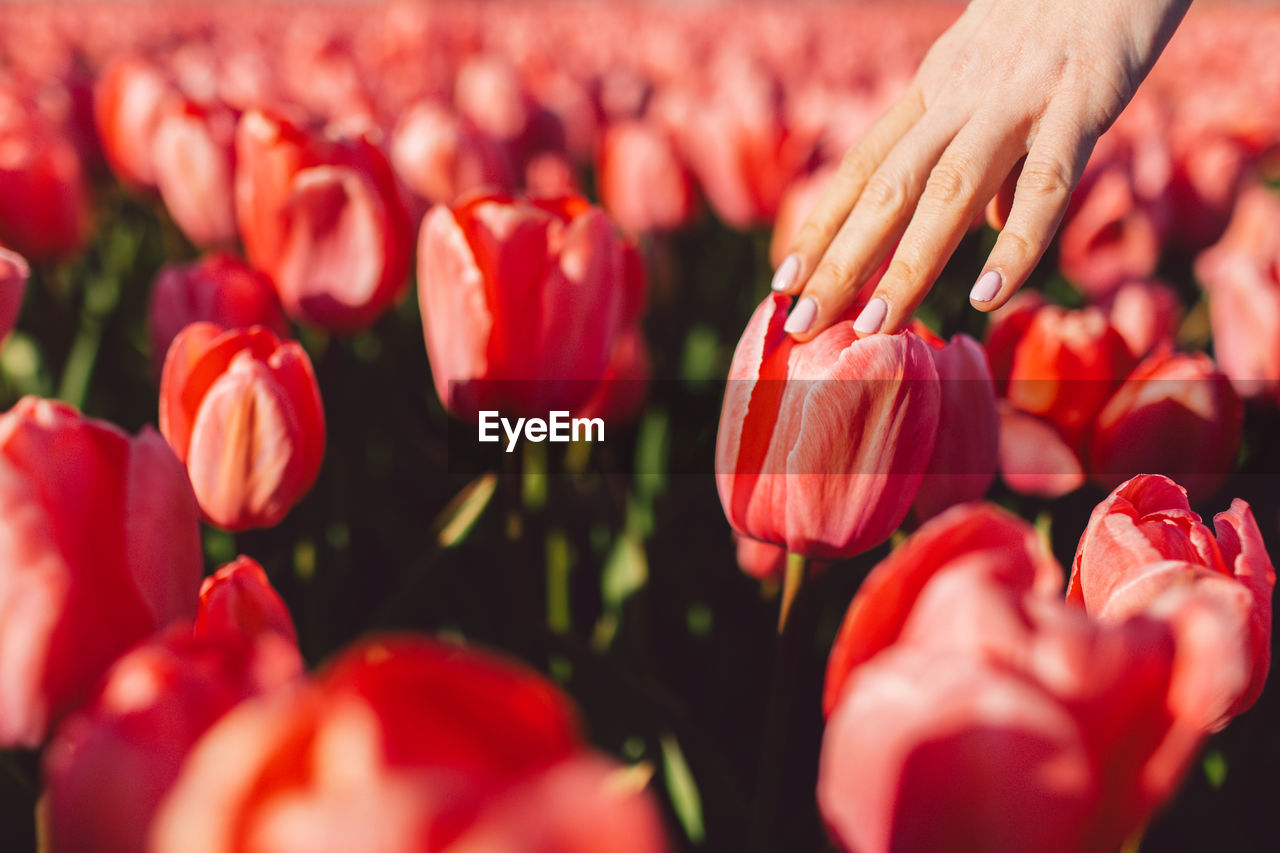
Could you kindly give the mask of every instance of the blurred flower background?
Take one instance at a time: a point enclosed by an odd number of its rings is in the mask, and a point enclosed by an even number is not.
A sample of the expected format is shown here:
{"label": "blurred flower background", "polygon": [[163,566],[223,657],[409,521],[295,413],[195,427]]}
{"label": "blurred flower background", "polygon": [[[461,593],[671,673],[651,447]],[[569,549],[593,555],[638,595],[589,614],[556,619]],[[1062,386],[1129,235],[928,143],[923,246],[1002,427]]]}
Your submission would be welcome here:
{"label": "blurred flower background", "polygon": [[[772,269],[843,154],[907,84],[926,48],[957,14],[956,3],[598,3],[521,0],[477,3],[7,3],[0,10],[0,360],[2,560],[40,567],[46,541],[78,588],[65,607],[40,610],[20,571],[0,572],[0,829],[6,850],[36,849],[37,802],[54,850],[134,849],[153,814],[152,849],[193,851],[232,824],[305,847],[308,812],[247,795],[312,771],[321,793],[361,791],[328,819],[448,838],[453,850],[655,850],[813,850],[878,843],[874,807],[840,799],[840,771],[818,761],[828,712],[835,744],[884,776],[859,731],[882,731],[901,711],[862,696],[834,709],[843,681],[893,684],[885,657],[856,676],[827,669],[849,655],[849,603],[871,571],[891,576],[901,547],[971,523],[1016,539],[1019,596],[1087,550],[1095,507],[1133,474],[1166,474],[1188,490],[1190,509],[1163,491],[1157,508],[1197,536],[1197,563],[1231,574],[1187,519],[1246,501],[1272,554],[1280,532],[1280,9],[1220,2],[1193,10],[1134,101],[1097,146],[1056,242],[1023,294],[991,318],[970,309],[966,294],[997,232],[977,222],[919,312],[918,336],[840,342],[854,356],[837,366],[807,362],[793,402],[886,427],[865,442],[807,438],[812,465],[884,463],[911,476],[872,487],[763,489],[764,480],[845,473],[766,471],[807,427],[732,406],[745,381],[772,382],[795,353],[776,327],[786,303],[767,294]],[[1153,812],[1141,849],[1279,850],[1280,701],[1265,680],[1271,596],[1250,587],[1249,615],[1267,611],[1228,703],[1202,710],[1166,785],[1124,816]],[[476,409],[539,415],[548,402],[607,421],[604,444],[536,445],[474,455]],[[966,645],[949,623],[929,643],[905,631],[895,652],[944,705],[997,676],[910,657]],[[861,378],[896,357],[921,387],[896,399],[826,400],[822,382]],[[778,544],[819,560],[782,647],[776,630],[787,557]],[[87,817],[74,804],[103,798],[107,766],[164,782]],[[1110,607],[1107,573],[1076,558],[1071,601],[1094,616]],[[1057,638],[1060,614],[1020,599],[991,606]],[[1033,701],[1067,708],[1084,731],[1107,712],[1077,706],[1062,684],[1048,684]],[[1084,846],[1128,826],[1115,814],[1066,821]],[[156,750],[178,750],[159,765],[132,765],[163,719],[184,722]],[[136,718],[140,671],[169,691]],[[983,497],[1008,511],[941,515],[952,504]],[[244,757],[244,779],[218,777],[218,750]],[[196,741],[221,712],[262,693],[263,699]],[[450,808],[415,809],[446,784]],[[447,707],[414,723],[392,711]],[[423,724],[446,733],[425,746],[413,739]],[[1115,786],[1135,775],[1129,765],[1106,771]],[[792,643],[787,682],[772,671]],[[483,651],[459,664],[455,644]]]}

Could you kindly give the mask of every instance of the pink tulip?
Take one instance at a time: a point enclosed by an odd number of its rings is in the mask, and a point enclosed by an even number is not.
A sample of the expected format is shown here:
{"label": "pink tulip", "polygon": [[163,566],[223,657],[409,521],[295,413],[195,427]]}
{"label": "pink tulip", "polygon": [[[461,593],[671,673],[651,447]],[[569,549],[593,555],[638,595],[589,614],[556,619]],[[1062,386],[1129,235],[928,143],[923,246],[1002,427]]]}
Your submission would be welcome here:
{"label": "pink tulip", "polygon": [[601,140],[597,166],[598,184],[603,205],[621,227],[632,233],[673,230],[688,223],[694,212],[696,201],[691,178],[678,156],[670,135],[654,123],[634,120],[610,124]]}
{"label": "pink tulip", "polygon": [[153,359],[159,372],[171,342],[187,326],[196,322],[209,322],[225,328],[245,328],[255,325],[265,326],[281,337],[287,334],[288,326],[269,281],[232,255],[219,253],[206,256],[197,262],[186,265],[167,265],[160,270],[152,288],[149,313]]}
{"label": "pink tulip", "polygon": [[0,342],[6,339],[16,324],[30,273],[29,267],[25,259],[17,253],[0,246]]}
{"label": "pink tulip", "polygon": [[226,107],[206,107],[184,98],[176,97],[161,110],[155,121],[150,155],[153,177],[165,205],[173,219],[192,242],[204,248],[234,244],[237,236],[234,202],[235,116]]}
{"label": "pink tulip", "polygon": [[114,172],[123,180],[138,187],[149,188],[155,186],[156,175],[153,166],[153,138],[166,102],[177,91],[170,77],[152,62],[137,55],[123,54],[109,62],[99,75],[94,93],[94,109],[99,138],[106,157]]}
{"label": "pink tulip", "polygon": [[184,470],[160,436],[146,428],[134,439],[110,424],[83,417],[64,404],[26,397],[0,419],[0,500],[3,504],[4,559],[0,561],[0,745],[38,747],[52,723],[80,704],[109,665],[130,646],[173,621],[193,617],[202,567],[197,508]]}
{"label": "pink tulip", "polygon": [[644,287],[627,247],[604,214],[579,197],[525,201],[495,194],[468,199],[452,208],[437,205],[423,221],[418,250],[418,285],[425,340],[437,393],[448,410],[465,419],[475,419],[481,409],[493,409],[523,416],[543,416],[555,409],[573,410],[587,401],[605,376],[620,336],[634,324]]}
{"label": "pink tulip", "polygon": [[998,407],[1000,421],[998,465],[1002,478],[1009,487],[1018,493],[1052,498],[1068,494],[1084,484],[1086,476],[1082,463],[1074,449],[1066,443],[1059,432],[1047,421],[1020,411],[1003,400]]}
{"label": "pink tulip", "polygon": [[984,348],[966,334],[956,334],[949,343],[938,337],[917,321],[911,328],[931,346],[940,383],[941,401],[935,446],[913,506],[916,517],[926,520],[953,505],[979,499],[985,494],[993,479],[997,464],[1000,424],[993,382]]}
{"label": "pink tulip", "polygon": [[1138,472],[1161,473],[1177,478],[1196,497],[1212,496],[1234,465],[1241,438],[1243,407],[1227,379],[1205,354],[1177,354],[1164,347],[1139,364],[1100,412],[1093,427],[1088,452],[1090,472],[1096,481],[1109,489]]}
{"label": "pink tulip", "polygon": [[[245,698],[275,689],[300,676],[302,664],[287,611],[255,562],[243,557],[206,581],[196,626],[218,624],[216,632],[180,624],[128,652],[112,666],[92,699],[61,723],[44,756],[50,852],[95,850],[104,853],[131,853],[145,849],[152,817],[175,779],[190,748],[217,719]],[[227,619],[233,608],[239,617],[268,608],[280,621],[268,625],[254,618]],[[236,594],[221,591],[234,584]],[[117,783],[124,773],[130,784]],[[256,606],[243,606],[251,598]]]}
{"label": "pink tulip", "polygon": [[1182,317],[1182,309],[1177,295],[1169,285],[1156,280],[1140,280],[1124,283],[1113,293],[1107,303],[1109,321],[1124,340],[1134,359],[1141,359],[1163,344],[1172,344]]}
{"label": "pink tulip", "polygon": [[186,467],[201,510],[207,520],[230,531],[275,526],[310,489],[324,459],[325,419],[317,382],[307,354],[296,341],[281,341],[265,327],[225,330],[211,323],[194,323],[178,335],[169,349],[161,379],[159,418],[161,432]]}
{"label": "pink tulip", "polygon": [[1140,475],[1121,485],[1094,510],[1076,552],[1066,598],[1100,620],[1117,622],[1138,616],[1169,620],[1174,626],[1179,658],[1185,661],[1175,698],[1183,712],[1208,730],[1219,730],[1233,716],[1249,709],[1261,692],[1269,667],[1271,635],[1271,598],[1276,576],[1249,505],[1239,499],[1215,518],[1212,532],[1190,508],[1186,490],[1164,476]]}
{"label": "pink tulip", "polygon": [[788,298],[772,294],[759,306],[746,327],[734,355],[721,414],[716,457],[717,483],[725,514],[737,532],[812,558],[837,559],[863,552],[887,538],[909,510],[933,451],[940,410],[938,375],[929,346],[912,332],[859,338],[850,321],[838,323],[810,342],[797,343],[783,331]]}
{"label": "pink tulip", "polygon": [[513,188],[515,180],[507,155],[500,145],[465,119],[455,115],[447,107],[423,101],[404,114],[397,125],[390,146],[390,158],[398,176],[413,192],[428,204],[451,204],[464,194],[484,188],[503,190]]}

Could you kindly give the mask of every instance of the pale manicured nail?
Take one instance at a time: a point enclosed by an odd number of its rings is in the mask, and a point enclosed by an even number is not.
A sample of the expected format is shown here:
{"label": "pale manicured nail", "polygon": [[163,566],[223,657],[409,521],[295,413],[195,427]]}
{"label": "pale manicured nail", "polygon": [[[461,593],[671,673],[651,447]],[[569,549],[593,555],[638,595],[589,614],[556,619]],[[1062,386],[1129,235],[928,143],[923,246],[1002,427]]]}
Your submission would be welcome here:
{"label": "pale manicured nail", "polygon": [[1002,281],[1001,274],[995,270],[989,270],[979,278],[971,290],[970,297],[972,302],[985,303],[994,299],[1001,289]]}
{"label": "pale manicured nail", "polygon": [[872,298],[862,310],[855,321],[853,327],[855,331],[861,334],[872,334],[877,332],[881,329],[887,314],[887,303],[881,298],[877,296]]}
{"label": "pale manicured nail", "polygon": [[808,296],[801,298],[787,319],[784,325],[784,331],[789,334],[800,334],[805,332],[812,326],[817,314],[817,304],[815,300]]}
{"label": "pale manicured nail", "polygon": [[771,290],[776,291],[785,291],[794,285],[800,271],[800,260],[798,256],[790,253],[782,262],[777,269],[771,283]]}

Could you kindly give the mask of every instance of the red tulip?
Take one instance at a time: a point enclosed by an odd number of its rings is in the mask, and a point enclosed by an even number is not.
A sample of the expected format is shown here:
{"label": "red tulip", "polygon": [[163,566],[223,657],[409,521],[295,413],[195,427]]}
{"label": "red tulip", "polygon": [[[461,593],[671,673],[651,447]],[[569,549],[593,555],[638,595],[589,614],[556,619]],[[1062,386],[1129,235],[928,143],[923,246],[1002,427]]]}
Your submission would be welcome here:
{"label": "red tulip", "polygon": [[297,342],[280,340],[265,327],[227,330],[211,323],[194,323],[179,334],[170,347],[162,375],[159,417],[161,432],[187,468],[201,510],[207,520],[231,531],[273,526],[278,523],[314,483],[324,455],[325,421],[319,391],[309,358]]}
{"label": "red tulip", "polygon": [[87,238],[90,218],[89,192],[80,155],[64,129],[54,125],[28,105],[0,90],[0,243],[19,252],[32,261],[50,260],[73,254],[79,250]]}
{"label": "red tulip", "polygon": [[686,224],[693,217],[696,201],[691,178],[678,156],[670,136],[653,123],[635,120],[614,123],[607,128],[601,140],[597,168],[597,179],[603,205],[622,228],[632,233],[673,230]]}
{"label": "red tulip", "polygon": [[1271,632],[1271,598],[1276,576],[1252,513],[1245,501],[1234,500],[1229,510],[1216,516],[1212,532],[1190,508],[1186,490],[1166,477],[1142,474],[1121,485],[1094,510],[1077,549],[1067,593],[1067,601],[1080,605],[1098,619],[1115,622],[1142,615],[1173,621],[1179,656],[1188,659],[1177,699],[1190,708],[1185,712],[1211,731],[1220,728],[1233,716],[1249,708],[1261,692],[1269,667]]}
{"label": "red tulip", "polygon": [[824,693],[824,712],[830,715],[840,699],[851,672],[899,640],[922,590],[933,578],[950,569],[976,572],[1007,590],[1021,594],[1034,590],[1049,596],[1061,590],[1062,570],[1034,529],[1021,520],[989,504],[975,503],[951,508],[925,523],[867,576],[845,617],[829,656]]}
{"label": "red tulip", "polygon": [[833,559],[853,556],[885,540],[900,523],[912,503],[933,450],[940,410],[938,375],[929,346],[911,332],[859,338],[850,321],[838,323],[808,343],[797,343],[783,331],[788,299],[771,294],[752,315],[735,352],[721,414],[716,457],[717,483],[725,514],[737,532],[812,558]]}
{"label": "red tulip", "polygon": [[400,179],[418,196],[429,204],[450,204],[466,193],[483,188],[506,189],[513,187],[515,180],[506,153],[497,142],[445,107],[422,101],[403,115],[396,127],[390,146],[391,161]]}
{"label": "red tulip", "polygon": [[1165,348],[1148,357],[1130,375],[1099,414],[1093,428],[1089,446],[1089,469],[1095,480],[1109,489],[1138,472],[1161,473],[1175,477],[1195,496],[1204,497],[1213,494],[1234,465],[1241,438],[1243,407],[1228,381],[1206,354],[1176,354]]}
{"label": "red tulip", "polygon": [[1280,197],[1264,186],[1253,185],[1242,192],[1230,225],[1220,242],[1197,257],[1194,270],[1207,291],[1216,359],[1239,393],[1244,397],[1274,396],[1280,388]]}
{"label": "red tulip", "polygon": [[651,851],[664,850],[659,819],[650,800],[615,787],[604,762],[582,747],[574,713],[564,696],[542,678],[480,652],[405,637],[370,641],[346,652],[312,684],[245,703],[222,719],[198,744],[158,817],[151,844],[153,853],[258,850],[420,851],[521,849]]}
{"label": "red tulip", "polygon": [[828,723],[822,749],[818,786],[818,803],[833,837],[848,850],[949,849],[1052,850],[1115,849],[1170,795],[1200,742],[1201,730],[1171,711],[1169,696],[1177,671],[1171,634],[1159,623],[1143,620],[1115,626],[1095,624],[1056,597],[1061,571],[1028,525],[985,505],[958,506],[928,522],[873,571],[851,606],[832,653],[827,686]]}
{"label": "red tulip", "polygon": [[193,243],[207,248],[233,244],[237,237],[234,202],[235,118],[231,111],[223,107],[206,107],[184,98],[175,97],[159,114],[155,121],[151,151],[151,166],[154,180],[166,207],[176,223]]}
{"label": "red tulip", "polygon": [[985,494],[993,479],[997,463],[1000,423],[991,373],[983,347],[967,335],[957,333],[948,344],[917,321],[911,328],[931,346],[941,391],[937,436],[932,454],[914,504],[915,516],[926,519],[953,505],[979,499]]}
{"label": "red tulip", "polygon": [[1000,421],[999,444],[999,468],[1002,478],[1009,487],[1019,493],[1053,498],[1070,493],[1084,484],[1086,476],[1082,463],[1074,449],[1065,442],[1059,432],[1049,423],[1033,415],[1025,414],[1001,400],[998,407]]}
{"label": "red tulip", "polygon": [[1046,302],[1039,292],[1024,289],[1015,294],[1011,300],[991,315],[992,321],[988,326],[984,345],[987,351],[988,359],[999,396],[1004,397],[1007,393],[1017,347],[1026,335],[1028,327]]}
{"label": "red tulip", "polygon": [[523,201],[497,194],[469,199],[452,208],[437,205],[424,220],[418,246],[418,288],[426,345],[438,396],[453,414],[475,420],[480,409],[544,416],[551,410],[572,410],[586,402],[606,373],[619,338],[632,324],[643,289],[624,244],[605,215],[581,198]]}
{"label": "red tulip", "polygon": [[22,256],[0,246],[0,342],[5,340],[16,324],[30,273],[29,266]]}
{"label": "red tulip", "polygon": [[1135,364],[1124,340],[1099,309],[1089,308],[1073,311],[1050,305],[1040,308],[1031,319],[1014,350],[1005,398],[1017,409],[1044,419],[1056,427],[1070,446],[1076,447],[1095,417]]}
{"label": "red tulip", "polygon": [[364,329],[396,300],[405,282],[412,234],[389,164],[376,147],[363,138],[330,139],[311,134],[285,119],[256,110],[243,115],[237,128],[235,198],[237,219],[249,263],[269,275],[289,316],[340,332]]}
{"label": "red tulip", "polygon": [[635,419],[644,406],[650,385],[651,363],[649,352],[642,330],[637,326],[619,334],[607,369],[595,391],[574,413],[575,418],[601,418],[608,424],[622,424]]}
{"label": "red tulip", "polygon": [[288,326],[269,281],[232,255],[219,253],[206,256],[195,263],[184,265],[171,264],[162,268],[154,282],[150,299],[150,318],[152,353],[159,372],[170,344],[185,327],[195,322],[205,321],[227,328],[243,328],[261,324],[282,337],[288,333]]}
{"label": "red tulip", "polygon": [[[194,635],[189,625],[177,626],[122,656],[112,667],[93,698],[61,724],[44,754],[49,850],[132,853],[145,849],[150,822],[192,745],[219,717],[248,697],[272,690],[296,678],[303,668],[287,611],[256,563],[243,556],[206,581]],[[254,619],[227,620],[231,607],[241,614],[269,610],[279,622],[268,625]],[[200,624],[218,624],[217,631],[201,630]],[[230,584],[238,589],[232,594],[223,592]],[[254,599],[254,607],[244,607],[246,599]]]}
{"label": "red tulip", "polygon": [[107,160],[115,174],[128,183],[146,188],[155,186],[156,177],[153,165],[153,140],[157,125],[166,102],[176,91],[170,77],[150,61],[135,55],[123,54],[110,61],[99,74],[94,93],[94,110],[98,133]]}
{"label": "red tulip", "polygon": [[0,497],[5,558],[0,561],[0,745],[35,747],[43,741],[51,723],[82,702],[106,668],[130,646],[173,621],[193,616],[202,562],[196,503],[180,463],[158,435],[146,428],[134,439],[108,423],[83,417],[64,404],[27,397],[0,418]]}

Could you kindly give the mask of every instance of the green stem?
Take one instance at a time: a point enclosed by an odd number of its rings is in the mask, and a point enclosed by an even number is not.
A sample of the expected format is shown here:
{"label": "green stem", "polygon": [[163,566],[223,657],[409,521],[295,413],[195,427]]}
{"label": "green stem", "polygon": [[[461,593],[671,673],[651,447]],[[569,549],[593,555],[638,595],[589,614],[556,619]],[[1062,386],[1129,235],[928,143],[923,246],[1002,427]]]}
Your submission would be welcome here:
{"label": "green stem", "polygon": [[777,809],[783,765],[786,752],[786,732],[802,638],[805,633],[805,618],[790,618],[793,612],[803,615],[806,609],[802,594],[807,571],[806,559],[802,555],[789,553],[778,625],[778,641],[775,652],[760,766],[747,845],[752,853],[776,850]]}

